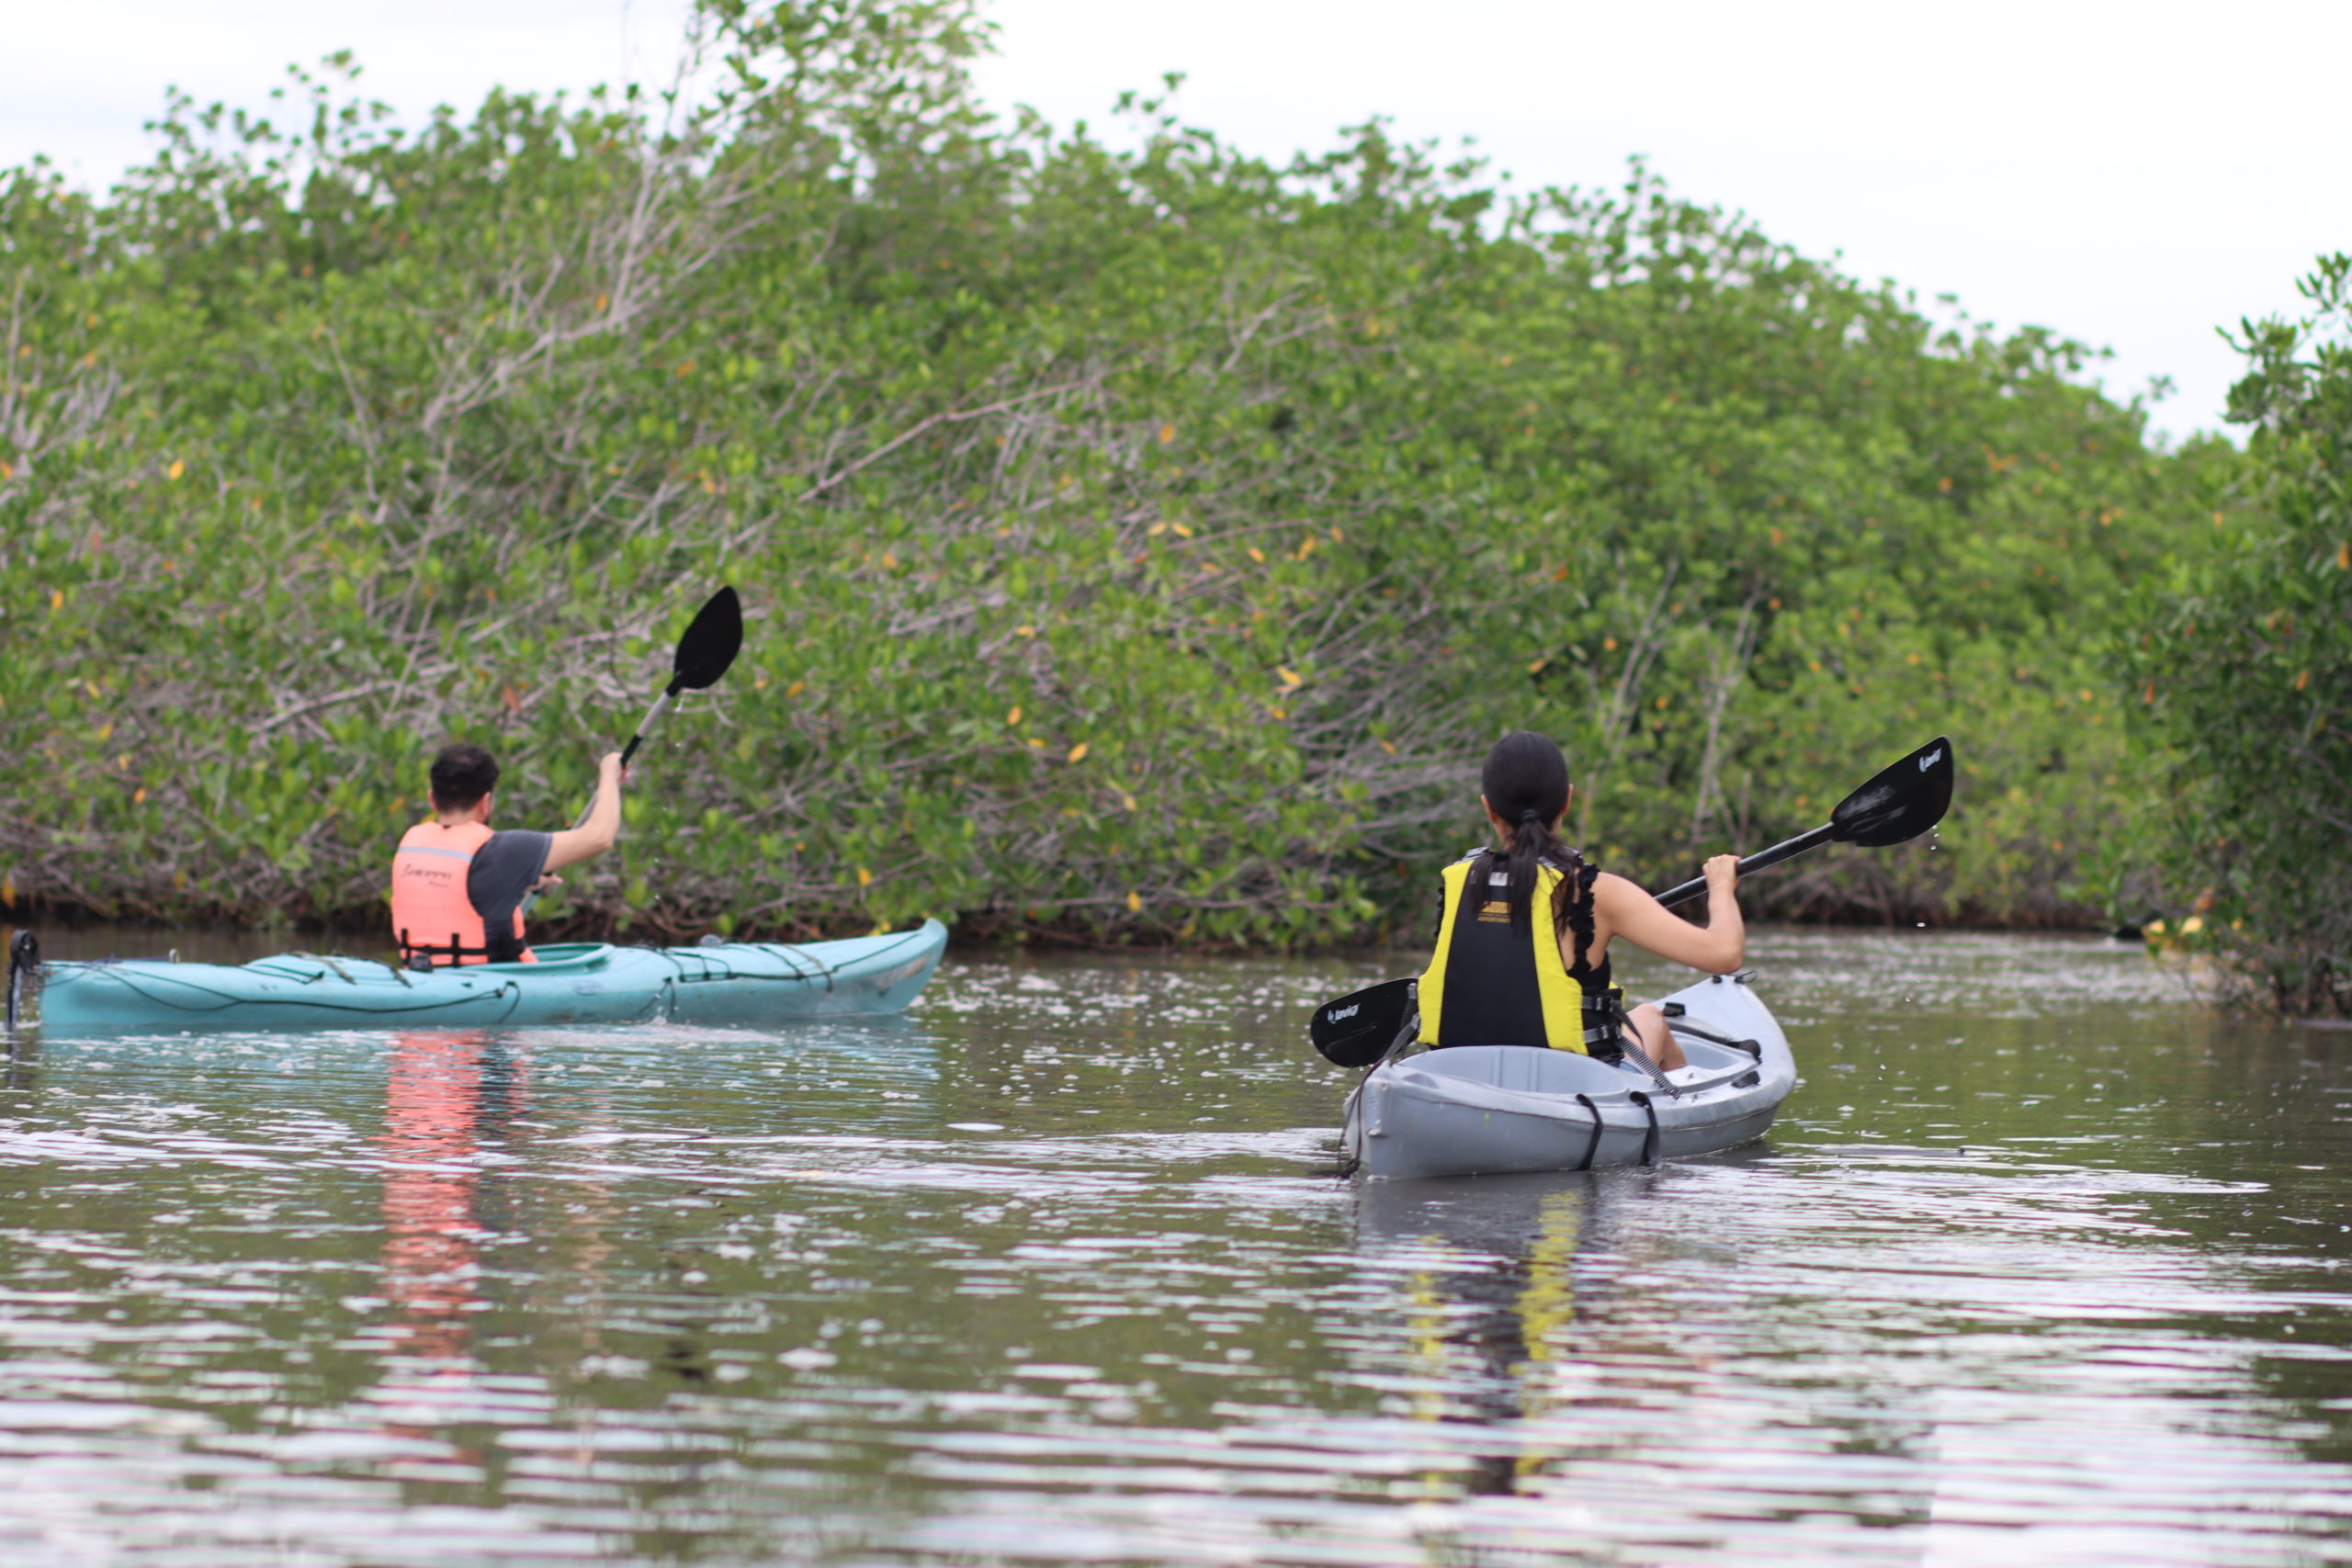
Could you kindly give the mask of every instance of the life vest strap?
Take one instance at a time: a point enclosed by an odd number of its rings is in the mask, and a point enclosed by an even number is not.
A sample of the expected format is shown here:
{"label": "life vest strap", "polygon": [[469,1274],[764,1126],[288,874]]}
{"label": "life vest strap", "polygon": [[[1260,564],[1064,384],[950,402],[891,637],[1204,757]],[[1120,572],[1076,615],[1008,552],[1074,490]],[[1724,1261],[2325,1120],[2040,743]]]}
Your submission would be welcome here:
{"label": "life vest strap", "polygon": [[424,967],[456,966],[463,964],[469,958],[489,962],[492,955],[489,947],[468,947],[463,944],[461,933],[452,932],[447,945],[412,942],[407,927],[398,932],[400,953],[404,967],[418,968],[417,960],[424,960]]}
{"label": "life vest strap", "polygon": [[1583,1036],[1589,1054],[1599,1059],[1611,1062],[1623,1059],[1625,1048],[1624,1025],[1627,1018],[1622,987],[1611,987],[1605,990],[1586,995],[1583,1005],[1586,1026]]}

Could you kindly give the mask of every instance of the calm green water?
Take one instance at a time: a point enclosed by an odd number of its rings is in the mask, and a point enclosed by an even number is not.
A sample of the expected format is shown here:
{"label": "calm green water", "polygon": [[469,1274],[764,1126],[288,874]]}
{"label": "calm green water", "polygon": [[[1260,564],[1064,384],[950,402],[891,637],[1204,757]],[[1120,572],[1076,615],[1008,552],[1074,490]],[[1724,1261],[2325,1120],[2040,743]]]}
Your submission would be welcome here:
{"label": "calm green water", "polygon": [[22,1044],[0,1088],[0,1563],[43,1564],[877,1563],[2309,1563],[2352,1559],[2351,1034],[2233,1024],[2199,1009],[2134,952],[2075,941],[1765,933],[1752,951],[1805,1076],[1769,1145],[1702,1164],[1541,1179],[1353,1186],[1328,1175],[1343,1076],[1304,1048],[1306,1008],[1378,972],[1346,963],[952,964],[907,1019],[786,1030],[352,1033]]}

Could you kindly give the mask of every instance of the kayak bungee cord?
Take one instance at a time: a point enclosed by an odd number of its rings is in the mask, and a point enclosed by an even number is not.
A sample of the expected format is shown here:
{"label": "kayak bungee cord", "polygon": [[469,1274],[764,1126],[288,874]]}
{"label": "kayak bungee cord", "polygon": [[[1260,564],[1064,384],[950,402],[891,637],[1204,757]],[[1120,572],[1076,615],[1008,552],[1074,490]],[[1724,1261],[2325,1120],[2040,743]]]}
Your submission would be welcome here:
{"label": "kayak bungee cord", "polygon": [[1577,1168],[1580,1170],[1590,1170],[1598,1155],[1605,1129],[1600,1111],[1588,1094],[1578,1093],[1573,1096],[1577,1103],[1582,1107],[1591,1120],[1592,1131],[1583,1157]]}
{"label": "kayak bungee cord", "polygon": [[[382,1009],[343,1004],[315,994],[273,998],[233,994],[198,981],[173,976],[171,983],[178,993],[196,993],[216,998],[217,1007],[191,1005],[180,997],[142,987],[140,973],[120,967],[120,961],[52,961],[49,968],[107,971],[106,977],[147,1000],[176,1011],[199,1014],[232,1008],[294,1008],[317,1009],[356,1016],[383,1017]],[[412,1003],[401,1011],[435,1010],[506,999],[511,1004],[520,999],[520,990],[509,981],[502,981],[495,990],[474,991],[442,1001]],[[356,987],[359,983],[344,976]],[[503,1019],[482,1021],[496,1023]],[[323,978],[323,973],[311,979]]]}

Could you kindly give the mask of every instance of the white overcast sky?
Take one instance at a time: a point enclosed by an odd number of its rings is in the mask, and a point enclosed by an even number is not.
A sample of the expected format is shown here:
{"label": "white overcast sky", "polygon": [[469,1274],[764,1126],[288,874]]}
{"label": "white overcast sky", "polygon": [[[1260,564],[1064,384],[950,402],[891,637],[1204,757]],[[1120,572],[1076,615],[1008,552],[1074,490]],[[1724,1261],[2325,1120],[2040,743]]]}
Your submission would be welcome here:
{"label": "white overcast sky", "polygon": [[[2097,374],[2120,396],[2169,375],[2179,391],[2154,410],[2158,426],[2176,434],[2216,427],[2236,362],[2214,327],[2297,307],[2293,283],[2322,250],[2352,249],[2352,133],[2343,67],[2352,57],[2352,2],[2238,0],[2235,5],[1984,0],[1964,6],[1835,0],[1693,0],[1651,6],[1573,0],[1187,0],[1182,5],[1117,5],[1100,0],[991,0],[1001,52],[978,72],[989,102],[1103,125],[1117,92],[1185,72],[1181,113],[1268,157],[1331,145],[1340,127],[1381,113],[1411,138],[1472,139],[1518,186],[1615,183],[1629,155],[1644,153],[1679,193],[1751,214],[1769,233],[1870,279],[1885,276],[2003,327],[2039,323],[2115,352]],[[666,75],[684,0],[0,0],[0,165],[45,152],[84,185],[102,186],[146,147],[140,129],[174,83],[199,97],[258,105],[287,65],[349,47],[368,68],[362,85],[413,119],[442,101],[469,107],[492,85],[540,90]]]}

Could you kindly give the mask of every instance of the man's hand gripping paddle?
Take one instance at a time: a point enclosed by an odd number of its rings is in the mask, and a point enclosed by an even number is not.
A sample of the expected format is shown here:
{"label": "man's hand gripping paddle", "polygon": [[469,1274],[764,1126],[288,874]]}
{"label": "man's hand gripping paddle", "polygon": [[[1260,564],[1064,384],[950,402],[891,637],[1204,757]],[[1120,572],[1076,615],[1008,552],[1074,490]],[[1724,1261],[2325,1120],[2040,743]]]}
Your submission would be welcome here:
{"label": "man's hand gripping paddle", "polygon": [[[706,689],[715,684],[729,670],[741,647],[742,625],[740,602],[732,586],[722,586],[707,601],[681,637],[673,654],[673,676],[626,744],[620,758],[625,768],[681,691]],[[526,895],[519,908],[526,913],[537,897],[536,889]],[[594,809],[594,796],[573,826],[583,826]]]}
{"label": "man's hand gripping paddle", "polygon": [[[1951,741],[1942,736],[1883,770],[1850,794],[1835,807],[1828,823],[1739,860],[1737,871],[1743,877],[1832,841],[1880,848],[1906,841],[1934,828],[1949,807],[1955,778]],[[1310,1020],[1310,1038],[1317,1050],[1335,1065],[1356,1068],[1374,1066],[1389,1053],[1415,1015],[1417,981],[1409,978],[1388,981],[1320,1005]],[[1669,907],[1699,897],[1707,887],[1702,875],[1657,895],[1659,902]]]}

